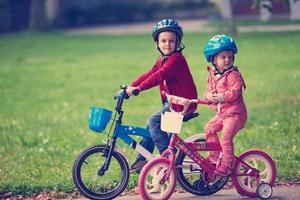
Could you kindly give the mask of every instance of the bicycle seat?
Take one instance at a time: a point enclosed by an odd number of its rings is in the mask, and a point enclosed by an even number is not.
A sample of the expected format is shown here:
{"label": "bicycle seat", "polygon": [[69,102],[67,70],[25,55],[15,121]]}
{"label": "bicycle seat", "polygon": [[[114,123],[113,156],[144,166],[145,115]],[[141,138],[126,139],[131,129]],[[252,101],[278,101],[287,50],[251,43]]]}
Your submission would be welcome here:
{"label": "bicycle seat", "polygon": [[187,121],[191,120],[191,119],[199,116],[199,113],[195,112],[190,113],[186,114],[183,118],[183,122],[187,122]]}

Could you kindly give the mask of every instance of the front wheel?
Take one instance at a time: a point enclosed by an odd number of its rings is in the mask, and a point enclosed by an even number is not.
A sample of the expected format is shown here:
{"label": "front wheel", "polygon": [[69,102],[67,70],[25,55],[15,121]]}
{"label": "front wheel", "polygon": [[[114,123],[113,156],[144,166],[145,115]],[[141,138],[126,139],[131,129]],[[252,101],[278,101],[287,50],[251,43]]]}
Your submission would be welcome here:
{"label": "front wheel", "polygon": [[250,150],[241,154],[238,158],[233,171],[232,176],[232,182],[236,189],[239,194],[244,195],[251,197],[256,197],[257,195],[256,190],[259,184],[263,182],[271,185],[274,185],[276,177],[276,169],[275,164],[271,157],[266,153],[260,150]]}
{"label": "front wheel", "polygon": [[148,162],[143,168],[140,174],[138,182],[138,186],[142,199],[147,200],[165,200],[169,199],[175,189],[176,185],[176,177],[175,170],[172,166],[169,177],[165,180],[166,173],[172,163],[171,164],[169,159],[163,157],[159,157]]}
{"label": "front wheel", "polygon": [[115,198],[123,192],[127,185],[129,177],[129,169],[128,164],[124,156],[117,152],[113,151],[110,164],[108,168],[103,175],[99,175],[99,170],[103,165],[107,157],[107,153],[109,149],[109,146],[103,145],[97,145],[89,148],[82,152],[77,158],[74,163],[72,172],[73,178],[74,183],[77,188],[81,194],[90,199],[98,200],[111,199]]}

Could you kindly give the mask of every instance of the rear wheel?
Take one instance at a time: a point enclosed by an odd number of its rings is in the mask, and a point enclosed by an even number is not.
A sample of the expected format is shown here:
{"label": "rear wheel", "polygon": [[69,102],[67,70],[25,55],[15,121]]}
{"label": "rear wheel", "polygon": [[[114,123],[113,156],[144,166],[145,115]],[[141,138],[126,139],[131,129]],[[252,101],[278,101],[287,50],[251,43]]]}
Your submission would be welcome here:
{"label": "rear wheel", "polygon": [[128,182],[129,176],[129,169],[128,164],[124,156],[117,152],[112,152],[111,162],[107,170],[103,175],[99,175],[99,170],[103,165],[106,159],[109,146],[103,145],[97,145],[87,149],[80,154],[77,158],[74,163],[72,172],[73,178],[74,183],[77,188],[81,194],[90,199],[101,200],[108,199],[112,199],[116,197],[122,193],[126,187]]}
{"label": "rear wheel", "polygon": [[[180,151],[178,156],[176,160],[176,172],[178,180],[178,181],[183,188],[187,191],[195,195],[202,196],[210,195],[217,192],[218,191],[223,188],[223,187],[226,183],[228,179],[228,177],[220,177],[215,180],[211,181],[209,180],[208,173],[205,172],[201,167],[188,157],[182,152]],[[205,142],[205,139],[198,139],[194,141],[197,142]]]}
{"label": "rear wheel", "polygon": [[214,180],[210,180],[208,173],[206,172],[198,165],[192,160],[186,157],[185,153],[180,152],[177,158],[176,163],[176,171],[179,184],[187,191],[195,195],[202,196],[210,195],[215,193],[222,189],[226,183],[228,179],[228,177],[218,177]]}
{"label": "rear wheel", "polygon": [[[234,168],[232,176],[232,181],[235,187],[239,194],[244,195],[251,197],[256,197],[257,195],[256,190],[259,184],[263,182],[274,186],[276,175],[276,169],[275,164],[271,157],[266,153],[262,151],[258,150],[250,150],[243,153],[239,156]],[[248,167],[247,165],[255,169],[255,171]]]}

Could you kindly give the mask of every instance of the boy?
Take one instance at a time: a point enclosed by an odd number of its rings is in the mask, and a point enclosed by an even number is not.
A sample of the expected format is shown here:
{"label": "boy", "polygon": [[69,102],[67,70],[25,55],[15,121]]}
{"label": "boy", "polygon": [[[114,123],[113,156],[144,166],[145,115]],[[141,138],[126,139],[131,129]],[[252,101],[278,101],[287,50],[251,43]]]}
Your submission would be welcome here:
{"label": "boy", "polygon": [[[152,32],[152,36],[157,49],[161,55],[158,59],[153,67],[148,71],[135,80],[127,90],[128,95],[132,96],[132,90],[137,89],[143,91],[154,87],[159,86],[163,108],[156,112],[148,119],[147,124],[152,139],[143,138],[143,140],[139,143],[149,151],[153,152],[155,144],[161,154],[168,146],[170,138],[168,134],[160,130],[161,113],[169,110],[169,104],[164,94],[166,93],[191,99],[197,98],[197,90],[187,63],[181,52],[184,48],[181,42],[183,35],[182,29],[174,19],[164,19],[154,25]],[[140,172],[142,168],[147,162],[143,156],[137,155],[136,160],[131,167],[131,172]],[[182,106],[172,105],[175,111],[181,111]],[[190,106],[188,112],[192,112],[196,110],[197,105]]]}

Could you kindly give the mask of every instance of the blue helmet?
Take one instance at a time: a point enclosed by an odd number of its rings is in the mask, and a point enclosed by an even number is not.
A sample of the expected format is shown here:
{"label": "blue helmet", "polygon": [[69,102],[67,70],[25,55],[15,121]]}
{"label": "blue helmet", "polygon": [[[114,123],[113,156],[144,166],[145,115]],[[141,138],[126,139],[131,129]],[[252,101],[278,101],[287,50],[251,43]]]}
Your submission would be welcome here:
{"label": "blue helmet", "polygon": [[233,54],[236,54],[238,51],[237,47],[233,39],[230,37],[226,35],[216,35],[212,37],[205,46],[204,49],[204,54],[208,62],[212,62],[213,57],[223,50],[232,50]]}
{"label": "blue helmet", "polygon": [[183,36],[183,32],[182,29],[176,21],[172,19],[163,19],[154,25],[152,31],[152,36],[154,41],[157,41],[159,33],[166,31],[171,31],[175,32],[178,37],[178,38],[180,42]]}

